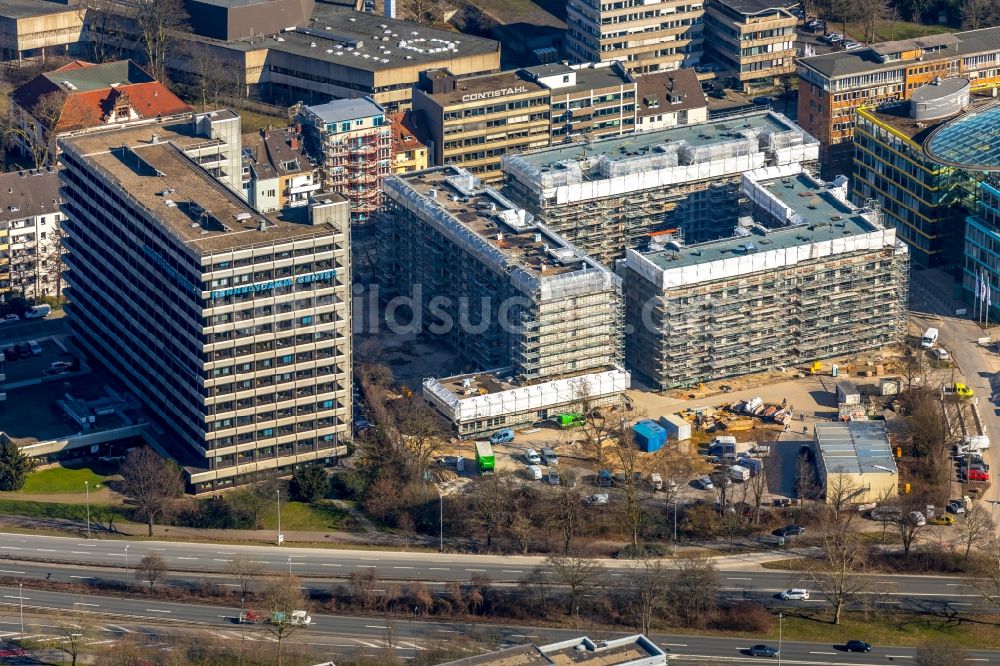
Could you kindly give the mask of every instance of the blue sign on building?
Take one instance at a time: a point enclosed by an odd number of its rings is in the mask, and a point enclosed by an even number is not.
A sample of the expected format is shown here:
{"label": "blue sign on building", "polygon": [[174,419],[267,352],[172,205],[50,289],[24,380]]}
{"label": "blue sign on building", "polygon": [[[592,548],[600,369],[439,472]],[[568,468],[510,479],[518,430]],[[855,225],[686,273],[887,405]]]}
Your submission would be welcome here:
{"label": "blue sign on building", "polygon": [[215,299],[224,298],[229,296],[270,291],[276,289],[291,286],[295,284],[308,284],[313,282],[329,280],[336,276],[336,270],[330,269],[296,277],[273,280],[243,286],[211,291],[210,298]]}

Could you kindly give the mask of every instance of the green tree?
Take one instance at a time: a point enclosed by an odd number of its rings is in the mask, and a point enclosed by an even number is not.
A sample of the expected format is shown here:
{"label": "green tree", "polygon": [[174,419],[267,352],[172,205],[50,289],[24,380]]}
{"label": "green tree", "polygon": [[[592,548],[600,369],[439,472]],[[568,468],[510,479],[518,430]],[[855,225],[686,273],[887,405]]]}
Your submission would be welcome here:
{"label": "green tree", "polygon": [[299,467],[294,471],[289,488],[292,499],[303,502],[311,503],[324,498],[329,487],[329,480],[324,468],[316,463]]}
{"label": "green tree", "polygon": [[0,441],[0,491],[15,491],[22,488],[33,466],[33,461],[8,439]]}

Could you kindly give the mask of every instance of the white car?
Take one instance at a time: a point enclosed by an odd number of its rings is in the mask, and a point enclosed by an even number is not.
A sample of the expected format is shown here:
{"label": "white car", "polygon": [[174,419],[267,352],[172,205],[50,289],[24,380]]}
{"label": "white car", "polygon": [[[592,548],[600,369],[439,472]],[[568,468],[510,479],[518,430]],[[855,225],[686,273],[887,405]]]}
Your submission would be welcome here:
{"label": "white car", "polygon": [[925,526],[927,521],[925,515],[919,511],[913,511],[908,514],[908,517],[912,524],[918,527]]}
{"label": "white car", "polygon": [[537,465],[541,464],[541,459],[538,453],[532,448],[528,448],[524,450],[524,458],[527,464],[532,465]]}
{"label": "white car", "polygon": [[607,505],[609,501],[609,495],[605,493],[598,493],[590,496],[586,499],[586,503],[593,506],[602,505]]}
{"label": "white car", "polygon": [[15,314],[9,314],[0,318],[0,324],[14,323],[20,321],[20,317]]}
{"label": "white car", "polygon": [[541,480],[543,477],[543,475],[541,467],[537,465],[530,465],[526,467],[526,473],[530,480]]}
{"label": "white car", "polygon": [[947,350],[941,347],[936,348],[932,349],[931,353],[934,358],[938,360],[946,360],[950,359],[950,355]]}
{"label": "white car", "polygon": [[781,592],[779,596],[781,600],[801,600],[806,601],[810,599],[809,590],[798,588],[793,588]]}

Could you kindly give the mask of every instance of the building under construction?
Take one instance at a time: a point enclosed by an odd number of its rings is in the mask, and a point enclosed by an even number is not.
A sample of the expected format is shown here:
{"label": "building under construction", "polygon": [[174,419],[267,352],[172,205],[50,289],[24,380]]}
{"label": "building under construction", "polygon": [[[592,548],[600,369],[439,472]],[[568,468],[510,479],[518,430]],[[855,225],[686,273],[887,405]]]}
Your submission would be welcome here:
{"label": "building under construction", "polygon": [[[474,375],[425,381],[424,394],[464,434],[545,418],[548,411],[585,397],[590,405],[605,404],[619,397],[629,385],[629,375],[621,368],[623,312],[621,278],[531,218],[531,214],[516,205],[463,169],[447,166],[391,177],[384,182],[385,212],[379,232],[378,268],[387,315],[400,311],[398,305],[406,303],[413,320],[387,323],[391,326],[409,325],[414,332],[426,332],[444,338]],[[477,398],[462,405],[464,398]]]}
{"label": "building under construction", "polygon": [[654,243],[680,239],[692,244],[731,235],[740,200],[740,178],[742,172],[765,167],[800,165],[813,169],[818,158],[819,143],[780,113],[760,111],[711,122],[507,155],[501,165],[507,177],[504,194],[533,213],[542,223],[606,266],[624,257],[626,248],[644,248]]}
{"label": "building under construction", "polygon": [[629,248],[618,269],[625,279],[626,321],[631,332],[626,341],[626,365],[645,382],[661,390],[809,363],[819,359],[851,355],[900,342],[906,326],[909,258],[906,246],[897,240],[895,230],[884,228],[873,209],[859,209],[847,202],[846,178],[829,185],[817,180],[794,163],[757,169],[742,175],[742,204],[735,235],[725,239],[690,245],[674,240],[664,245],[653,244],[642,250]]}

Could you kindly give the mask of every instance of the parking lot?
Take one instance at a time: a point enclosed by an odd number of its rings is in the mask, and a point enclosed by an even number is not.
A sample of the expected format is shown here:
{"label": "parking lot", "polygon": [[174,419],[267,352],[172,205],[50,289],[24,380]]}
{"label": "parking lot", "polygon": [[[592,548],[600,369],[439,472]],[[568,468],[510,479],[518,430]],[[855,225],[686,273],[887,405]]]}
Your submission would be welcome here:
{"label": "parking lot", "polygon": [[[31,384],[52,380],[58,380],[60,375],[71,373],[70,367],[73,363],[75,357],[63,347],[61,341],[54,337],[48,336],[24,342],[2,345],[0,349],[4,356],[2,370],[5,375],[4,388],[8,390]],[[36,342],[39,353],[30,353],[25,357],[17,353],[17,349],[25,350],[30,348],[30,342]]]}

